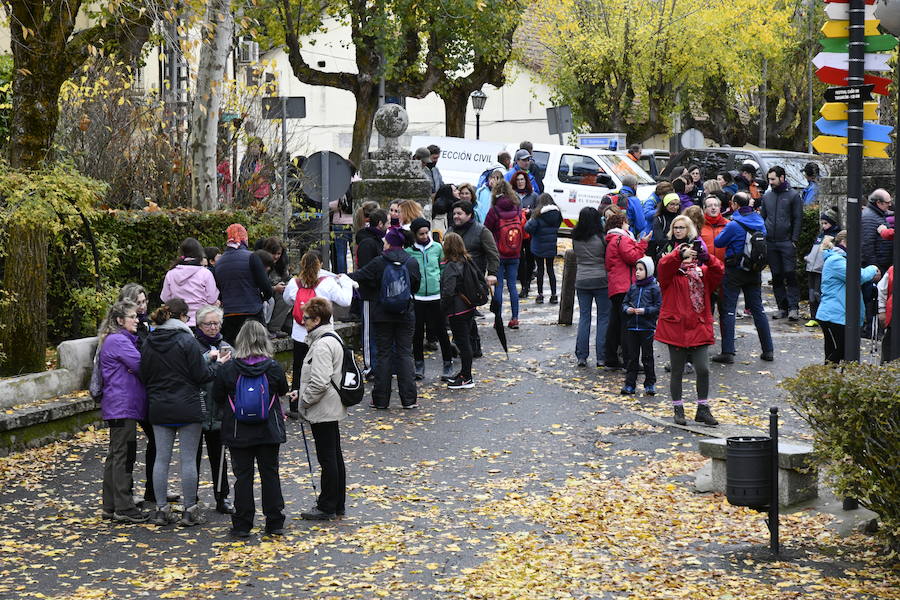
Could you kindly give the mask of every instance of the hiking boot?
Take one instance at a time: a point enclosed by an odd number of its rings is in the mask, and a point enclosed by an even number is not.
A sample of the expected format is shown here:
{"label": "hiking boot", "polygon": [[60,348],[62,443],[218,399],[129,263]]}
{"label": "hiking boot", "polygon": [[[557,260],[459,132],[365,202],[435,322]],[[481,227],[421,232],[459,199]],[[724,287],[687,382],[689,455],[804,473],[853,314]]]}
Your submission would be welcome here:
{"label": "hiking boot", "polygon": [[769,352],[762,352],[760,356],[760,359],[764,361],[770,362],[774,361],[774,355],[772,351],[767,351]]}
{"label": "hiking boot", "polygon": [[712,357],[711,360],[714,362],[724,364],[734,364],[734,354],[730,353],[725,353],[723,352]]}
{"label": "hiking boot", "polygon": [[443,371],[441,377],[441,381],[450,381],[453,377],[453,364],[452,360],[448,361],[443,361]]}
{"label": "hiking boot", "polygon": [[674,408],[674,423],[678,425],[685,425],[687,424],[685,416],[684,407],[681,405],[675,405]]}
{"label": "hiking boot", "polygon": [[114,511],[110,511],[103,509],[101,511],[101,519],[104,520],[113,520],[114,518]]}
{"label": "hiking boot", "polygon": [[157,507],[153,514],[152,521],[153,524],[159,526],[164,526],[168,525],[174,521],[170,504],[161,508]]}
{"label": "hiking boot", "polygon": [[620,393],[622,395],[634,395],[636,391],[635,387],[627,385],[626,385],[621,388]]}
{"label": "hiking boot", "polygon": [[539,293],[535,298],[535,303],[538,304],[542,304],[544,303],[544,299],[543,295]]}
{"label": "hiking boot", "polygon": [[318,507],[314,507],[314,508],[300,514],[301,518],[305,520],[332,520],[336,517],[336,513],[328,513],[321,511]]}
{"label": "hiking boot", "polygon": [[788,317],[788,311],[784,310],[777,310],[772,316],[773,321],[774,320],[783,319]]}
{"label": "hiking boot", "polygon": [[474,382],[472,378],[465,379],[461,374],[459,374],[451,380],[447,385],[448,389],[466,389],[474,387]]}
{"label": "hiking boot", "polygon": [[113,519],[118,522],[133,523],[142,523],[147,521],[150,515],[136,508],[133,508],[126,511],[118,512],[114,512]]}
{"label": "hiking boot", "polygon": [[655,385],[644,386],[644,394],[648,396],[655,396],[656,392]]}
{"label": "hiking boot", "polygon": [[558,304],[558,296],[555,294],[554,294],[550,296],[549,303],[552,304]]}
{"label": "hiking boot", "polygon": [[178,525],[184,527],[190,527],[206,523],[206,519],[202,512],[200,504],[198,503],[183,511],[182,518],[178,521]]}
{"label": "hiking boot", "polygon": [[235,510],[233,504],[227,499],[223,499],[216,502],[215,511],[221,514],[234,514]]}
{"label": "hiking boot", "polygon": [[818,322],[814,319],[810,319],[806,324],[805,322],[805,327],[812,328],[812,327],[816,327],[818,326]]}
{"label": "hiking boot", "polygon": [[424,375],[425,367],[424,360],[414,360],[415,366],[415,380],[420,380],[424,379]]}
{"label": "hiking boot", "polygon": [[799,311],[796,309],[792,309],[788,311],[788,317],[787,315],[788,320],[792,322],[796,322],[800,320]]}
{"label": "hiking boot", "polygon": [[508,324],[509,329],[519,329],[519,320],[517,319],[511,319]]}
{"label": "hiking boot", "polygon": [[694,419],[697,423],[702,423],[710,427],[714,427],[718,425],[718,421],[714,418],[708,405],[706,404],[698,404],[696,413]]}

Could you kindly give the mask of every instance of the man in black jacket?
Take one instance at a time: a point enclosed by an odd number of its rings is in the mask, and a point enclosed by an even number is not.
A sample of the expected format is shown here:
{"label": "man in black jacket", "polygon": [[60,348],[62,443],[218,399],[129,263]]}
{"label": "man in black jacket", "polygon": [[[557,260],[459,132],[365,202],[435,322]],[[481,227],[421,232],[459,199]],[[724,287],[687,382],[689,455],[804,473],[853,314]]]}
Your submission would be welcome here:
{"label": "man in black jacket", "polygon": [[[361,269],[383,253],[383,239],[387,228],[388,214],[382,209],[377,209],[370,214],[368,226],[360,229],[356,235],[356,270]],[[360,295],[363,302],[362,315],[362,342],[364,362],[364,375],[368,381],[373,376],[377,361],[377,354],[371,316],[372,306],[372,301],[377,299],[377,291],[374,297],[360,287]]]}
{"label": "man in black jacket", "polygon": [[249,319],[256,320],[265,325],[263,313],[263,301],[272,297],[274,293],[282,293],[284,288],[283,284],[279,284],[274,291],[260,257],[248,250],[248,238],[246,229],[240,224],[234,223],[227,228],[227,247],[217,262],[214,275],[220,294],[224,316],[221,333],[226,341],[233,345],[244,322]]}
{"label": "man in black jacket", "polygon": [[780,166],[772,166],[767,173],[770,188],[761,198],[760,215],[765,221],[767,258],[772,277],[772,282],[777,308],[774,319],[787,318],[791,321],[799,321],[799,291],[796,274],[796,246],[798,242],[802,225],[802,197],[786,180],[785,170]]}
{"label": "man in black jacket", "polygon": [[[419,288],[421,277],[417,261],[404,251],[405,236],[399,228],[390,228],[384,235],[384,253],[348,276],[360,283],[360,291],[363,297],[373,298],[371,316],[374,327],[377,357],[371,407],[379,409],[387,409],[390,401],[392,374],[396,369],[399,394],[402,406],[407,409],[418,408],[412,351],[412,343],[415,321],[415,312],[413,306],[413,292]],[[381,296],[382,280],[390,263],[403,265],[409,276],[409,297],[406,309],[401,312],[389,310],[384,304]]]}
{"label": "man in black jacket", "polygon": [[[891,196],[886,190],[878,188],[869,195],[867,205],[862,211],[861,218],[861,265],[868,265],[875,264],[883,274],[893,264],[893,241],[882,239],[878,230],[882,225],[887,226],[887,217],[890,213],[891,203]],[[877,292],[875,285],[870,282],[862,285],[862,292],[864,297],[866,321],[862,334],[866,339],[871,339],[878,332],[873,330],[872,325],[875,321]]]}

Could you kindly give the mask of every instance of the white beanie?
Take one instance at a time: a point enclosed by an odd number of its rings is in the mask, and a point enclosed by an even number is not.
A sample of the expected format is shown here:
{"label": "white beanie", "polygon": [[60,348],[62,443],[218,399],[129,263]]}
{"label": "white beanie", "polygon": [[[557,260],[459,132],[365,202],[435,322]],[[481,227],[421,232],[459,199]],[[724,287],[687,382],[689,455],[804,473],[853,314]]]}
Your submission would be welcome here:
{"label": "white beanie", "polygon": [[640,258],[637,262],[644,265],[648,278],[654,276],[654,263],[651,257],[647,256],[643,256],[645,257]]}

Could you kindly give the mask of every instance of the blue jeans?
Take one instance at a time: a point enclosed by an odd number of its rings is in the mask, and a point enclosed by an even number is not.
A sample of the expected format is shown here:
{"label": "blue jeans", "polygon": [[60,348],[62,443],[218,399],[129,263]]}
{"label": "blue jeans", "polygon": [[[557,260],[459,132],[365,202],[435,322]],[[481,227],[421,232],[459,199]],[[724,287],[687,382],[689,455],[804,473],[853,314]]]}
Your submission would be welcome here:
{"label": "blue jeans", "polygon": [[347,256],[348,246],[352,239],[352,225],[333,225],[335,255],[334,273],[338,274],[347,272]]}
{"label": "blue jeans", "polygon": [[595,343],[596,364],[601,365],[605,362],[605,339],[611,304],[608,295],[607,288],[597,288],[593,289],[576,289],[579,307],[579,318],[575,354],[577,359],[586,361],[589,354],[589,342],[591,327],[592,306],[595,302],[597,309],[596,320]]}
{"label": "blue jeans", "polygon": [[750,274],[734,268],[727,268],[722,292],[724,296],[724,310],[721,315],[722,353],[729,354],[735,354],[735,313],[739,294],[743,290],[746,308],[751,312],[763,352],[773,352],[773,345],[769,323],[763,307],[761,295],[761,276],[757,273]]}
{"label": "blue jeans", "polygon": [[497,284],[495,288],[495,299],[502,310],[503,290],[504,280],[510,293],[511,305],[512,319],[518,319],[519,309],[519,297],[516,284],[519,262],[517,257],[512,259],[500,259],[500,264],[497,277]]}

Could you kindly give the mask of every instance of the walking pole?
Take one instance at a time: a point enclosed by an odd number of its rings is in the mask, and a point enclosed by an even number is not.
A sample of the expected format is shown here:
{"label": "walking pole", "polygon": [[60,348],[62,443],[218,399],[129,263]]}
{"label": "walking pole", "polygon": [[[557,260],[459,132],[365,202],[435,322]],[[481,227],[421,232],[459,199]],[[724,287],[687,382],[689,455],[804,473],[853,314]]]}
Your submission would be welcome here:
{"label": "walking pole", "polygon": [[312,486],[314,493],[317,493],[317,490],[312,469],[311,462],[311,457],[310,455],[307,437],[305,431],[305,426],[301,420],[301,429],[304,445],[306,452],[307,459],[310,478]]}
{"label": "walking pole", "polygon": [[221,494],[222,483],[224,475],[224,466],[225,460],[226,446],[223,445],[220,452],[219,463],[219,476],[217,480],[217,485],[216,494],[217,496]]}

